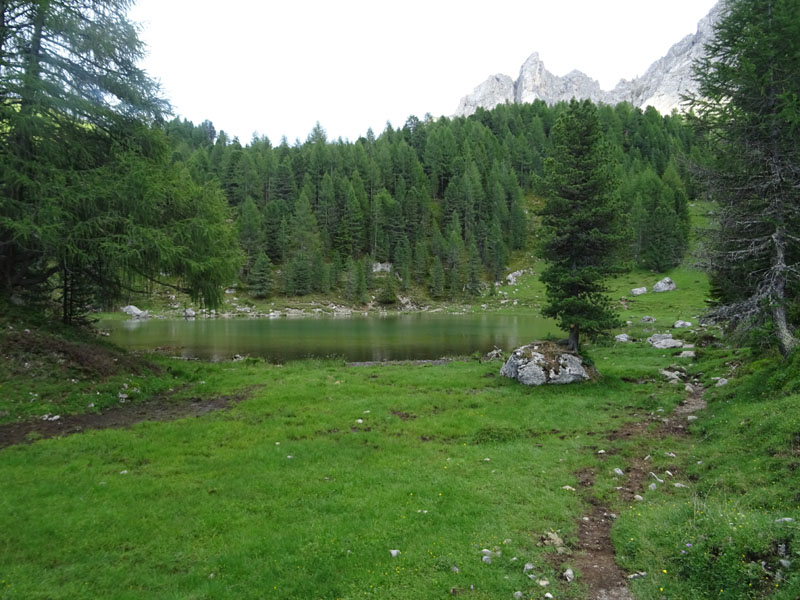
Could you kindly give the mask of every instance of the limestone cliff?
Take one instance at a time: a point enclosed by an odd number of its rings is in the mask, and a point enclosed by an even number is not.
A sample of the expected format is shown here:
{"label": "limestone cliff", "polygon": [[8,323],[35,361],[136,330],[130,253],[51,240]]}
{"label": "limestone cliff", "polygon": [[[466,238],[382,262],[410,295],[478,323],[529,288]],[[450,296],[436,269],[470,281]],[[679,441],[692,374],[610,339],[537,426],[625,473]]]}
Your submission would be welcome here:
{"label": "limestone cliff", "polygon": [[724,2],[718,2],[699,24],[695,34],[689,35],[671,47],[667,54],[653,63],[643,75],[633,80],[623,80],[611,91],[603,91],[598,82],[579,71],[573,71],[564,76],[556,76],[546,69],[538,54],[534,52],[523,64],[516,82],[506,75],[494,75],[475,88],[473,92],[461,99],[455,116],[469,116],[479,107],[490,109],[507,102],[526,103],[539,99],[549,104],[576,98],[611,104],[626,101],[641,108],[651,105],[663,114],[682,109],[682,96],[696,92],[696,85],[692,77],[692,64],[703,55],[705,45],[713,37],[713,27],[722,12]]}

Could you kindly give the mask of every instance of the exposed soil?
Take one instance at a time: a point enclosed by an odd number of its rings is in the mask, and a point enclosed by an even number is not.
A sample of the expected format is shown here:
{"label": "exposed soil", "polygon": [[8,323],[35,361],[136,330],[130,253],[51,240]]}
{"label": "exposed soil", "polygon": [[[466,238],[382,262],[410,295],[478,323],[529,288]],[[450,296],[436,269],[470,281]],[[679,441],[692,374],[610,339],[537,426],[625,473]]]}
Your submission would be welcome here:
{"label": "exposed soil", "polygon": [[146,421],[168,421],[188,417],[199,417],[211,412],[225,409],[247,398],[255,388],[249,388],[234,395],[209,398],[197,397],[185,400],[175,400],[167,396],[161,396],[145,403],[122,405],[102,413],[66,415],[55,421],[38,420],[0,425],[0,448],[6,447],[39,439],[70,435],[93,429],[124,428]]}
{"label": "exposed soil", "polygon": [[[591,494],[591,488],[594,484],[595,474],[593,470],[585,469],[576,473],[581,492],[591,507],[590,512],[582,518],[579,524],[578,544],[579,550],[575,558],[575,564],[581,575],[580,582],[588,589],[588,600],[634,600],[629,590],[627,576],[617,564],[610,533],[614,518],[611,511],[599,503]],[[703,389],[697,385],[689,394],[685,401],[675,409],[671,416],[661,419],[659,425],[651,432],[646,432],[654,420],[647,420],[628,424],[610,435],[609,439],[621,439],[637,437],[645,434],[659,438],[671,435],[685,435],[688,417],[706,406],[703,396]],[[649,463],[643,458],[636,458],[625,472],[625,483],[619,490],[621,499],[629,503],[645,486],[650,472]]]}

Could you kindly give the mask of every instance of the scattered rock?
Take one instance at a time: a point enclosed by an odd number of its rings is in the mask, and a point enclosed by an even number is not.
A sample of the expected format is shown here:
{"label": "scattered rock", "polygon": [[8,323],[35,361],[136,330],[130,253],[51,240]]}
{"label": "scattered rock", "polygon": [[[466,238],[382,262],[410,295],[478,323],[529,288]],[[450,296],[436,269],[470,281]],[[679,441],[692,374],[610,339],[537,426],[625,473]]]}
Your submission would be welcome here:
{"label": "scattered rock", "polygon": [[615,335],[615,339],[617,342],[628,343],[626,342],[631,342],[632,340],[628,334],[624,334]]}
{"label": "scattered rock", "polygon": [[730,382],[725,378],[720,378],[717,382],[715,386],[716,387],[721,387],[726,385]]}
{"label": "scattered rock", "polygon": [[574,574],[573,569],[569,568],[563,573],[562,578],[563,576],[564,580],[570,583],[574,580]]}
{"label": "scattered rock", "polygon": [[544,587],[549,586],[550,582],[546,579],[539,579],[541,580],[537,580],[538,585],[542,587]]}
{"label": "scattered rock", "polygon": [[665,277],[653,286],[653,292],[659,293],[664,292],[676,290],[677,288],[675,284],[669,277]]}
{"label": "scattered rock", "polygon": [[638,572],[627,576],[627,579],[632,580],[644,577],[648,574],[645,572]]}
{"label": "scattered rock", "polygon": [[482,562],[484,562],[486,564],[491,564],[492,562],[492,557],[487,555],[483,555],[485,556],[482,556]]}
{"label": "scattered rock", "polygon": [[687,321],[679,320],[673,324],[673,328],[688,328],[692,327],[692,323]]}
{"label": "scattered rock", "polygon": [[489,362],[495,360],[503,360],[503,352],[501,348],[494,347],[494,349],[487,354],[484,359],[485,362]]}
{"label": "scattered rock", "polygon": [[392,558],[396,557],[401,553],[400,550],[396,549],[390,549],[389,551]]}
{"label": "scattered rock", "polygon": [[519,270],[514,272],[513,272],[506,276],[506,281],[508,285],[516,285],[517,279],[525,274],[525,270]]}
{"label": "scattered rock", "polygon": [[566,546],[563,541],[557,533],[551,531],[541,537],[538,545],[543,546],[552,546],[556,548],[557,554],[569,554],[570,550]]}
{"label": "scattered rock", "polygon": [[533,570],[535,567],[533,563],[527,563],[524,565],[523,572],[524,573],[526,573]]}
{"label": "scattered rock", "polygon": [[616,475],[621,477],[624,476],[624,472],[619,468],[614,468],[613,471]]}
{"label": "scattered rock", "polygon": [[566,491],[575,492],[575,488],[571,487],[573,486],[566,485],[561,487],[563,488],[562,489]]}
{"label": "scattered rock", "polygon": [[637,495],[634,496],[634,499],[637,501],[642,501],[645,499],[642,496],[637,494]]}
{"label": "scattered rock", "polygon": [[641,320],[642,322],[647,323],[653,323],[657,320],[654,317],[650,316],[643,316]]}
{"label": "scattered rock", "polygon": [[694,351],[690,350],[685,350],[678,355],[678,358],[687,358],[692,359],[696,358],[696,354]]}
{"label": "scattered rock", "polygon": [[635,288],[631,289],[631,295],[634,296],[639,296],[647,293],[647,287],[638,287],[640,288]]}
{"label": "scattered rock", "polygon": [[563,384],[586,381],[590,379],[591,368],[584,366],[582,358],[576,354],[567,351],[552,342],[537,342],[516,349],[501,369],[500,375],[515,379],[525,385]]}
{"label": "scattered rock", "polygon": [[680,348],[683,346],[683,342],[679,340],[673,339],[672,334],[655,334],[646,339],[654,348],[661,349]]}
{"label": "scattered rock", "polygon": [[675,483],[673,484],[675,488],[686,488],[689,487],[684,484],[680,483],[679,483]]}
{"label": "scattered rock", "polygon": [[186,319],[194,319],[196,316],[196,312],[191,308],[187,307],[184,311],[182,316]]}

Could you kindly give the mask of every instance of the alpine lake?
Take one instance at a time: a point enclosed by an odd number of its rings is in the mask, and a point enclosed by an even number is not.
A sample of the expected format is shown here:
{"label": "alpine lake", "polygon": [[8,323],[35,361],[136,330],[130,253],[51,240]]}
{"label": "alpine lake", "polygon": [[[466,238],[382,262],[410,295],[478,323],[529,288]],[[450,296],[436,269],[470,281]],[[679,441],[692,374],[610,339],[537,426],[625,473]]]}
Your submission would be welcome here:
{"label": "alpine lake", "polygon": [[538,339],[562,335],[554,322],[535,315],[422,313],[304,317],[209,319],[159,319],[100,321],[96,326],[109,333],[110,342],[134,351],[156,351],[189,359],[224,361],[243,356],[259,357],[275,363],[307,358],[339,358],[350,362],[424,360],[433,360],[445,357],[483,355],[496,347],[508,351]]}

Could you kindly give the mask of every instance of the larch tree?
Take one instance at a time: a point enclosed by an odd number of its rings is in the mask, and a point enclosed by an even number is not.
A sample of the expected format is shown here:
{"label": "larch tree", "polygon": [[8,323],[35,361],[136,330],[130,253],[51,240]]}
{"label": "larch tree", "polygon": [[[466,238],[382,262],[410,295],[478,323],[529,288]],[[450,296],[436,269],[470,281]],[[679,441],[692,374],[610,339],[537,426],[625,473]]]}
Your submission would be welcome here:
{"label": "larch tree", "polygon": [[605,278],[617,269],[619,250],[625,237],[621,221],[621,209],[614,173],[614,163],[602,133],[595,105],[588,100],[580,101],[573,100],[555,123],[551,136],[554,150],[544,165],[549,194],[541,211],[543,238],[541,253],[547,264],[541,275],[548,296],[542,314],[557,319],[560,327],[569,332],[568,346],[571,351],[579,351],[580,335],[595,337],[616,326],[619,319],[606,295]]}
{"label": "larch tree", "polygon": [[235,278],[240,257],[225,202],[218,188],[195,184],[189,172],[179,164],[171,165],[166,136],[155,127],[168,109],[157,87],[136,64],[143,56],[143,46],[126,14],[132,3],[127,0],[9,0],[0,3],[0,297],[27,296],[29,300],[46,303],[58,296],[63,320],[69,324],[91,305],[108,304],[127,290],[162,279],[212,306],[222,301],[221,287]]}
{"label": "larch tree", "polygon": [[786,314],[791,300],[800,289],[800,106],[800,4],[795,0],[735,0],[726,3],[704,58],[695,65],[695,77],[699,84],[698,94],[690,100],[701,132],[706,136],[711,158],[698,169],[708,194],[718,205],[717,228],[711,232],[707,255],[714,290],[719,302],[709,316],[744,330],[767,326],[784,356],[798,346],[798,334]]}

